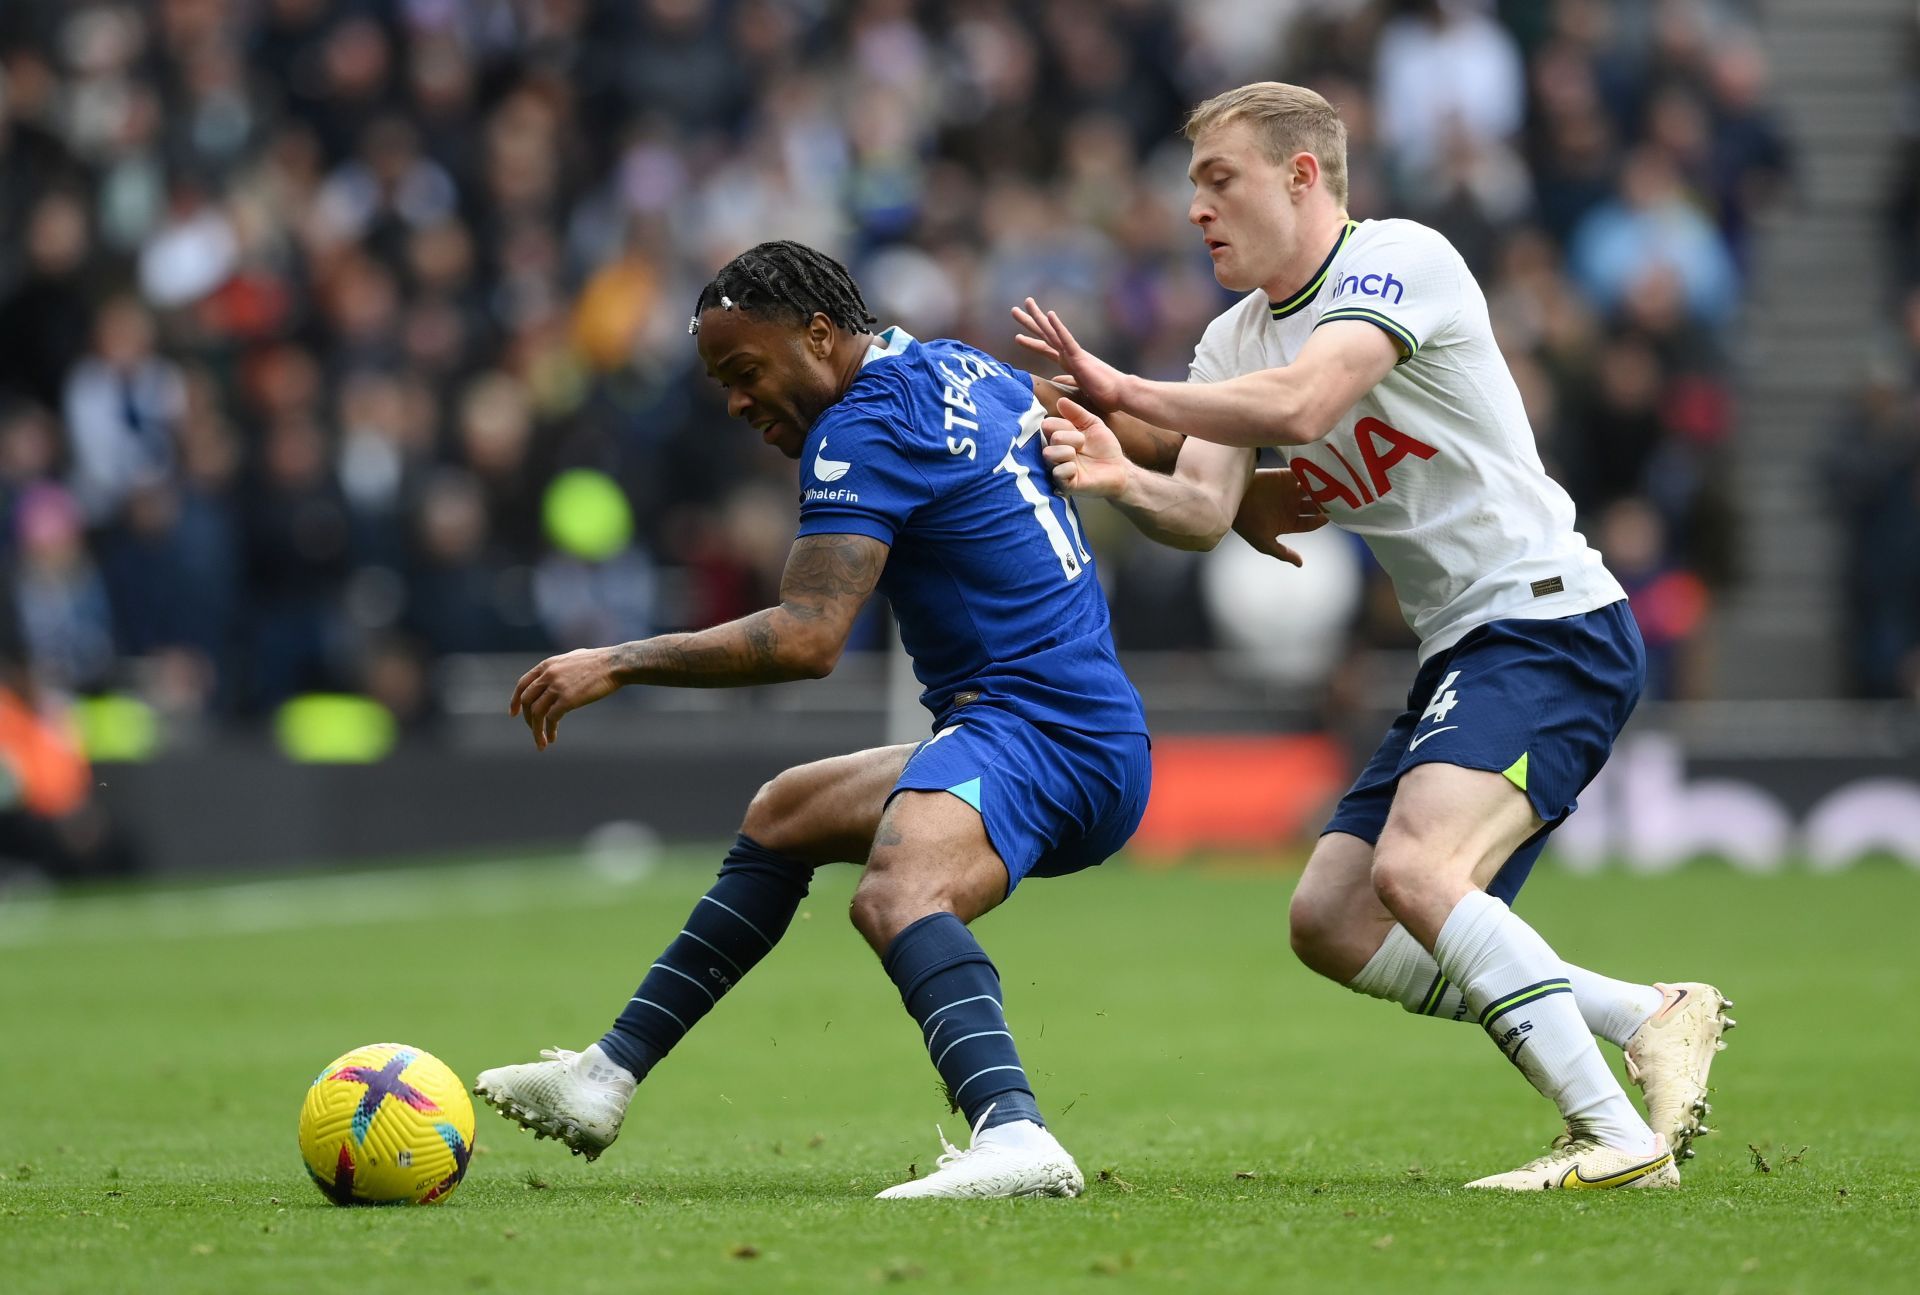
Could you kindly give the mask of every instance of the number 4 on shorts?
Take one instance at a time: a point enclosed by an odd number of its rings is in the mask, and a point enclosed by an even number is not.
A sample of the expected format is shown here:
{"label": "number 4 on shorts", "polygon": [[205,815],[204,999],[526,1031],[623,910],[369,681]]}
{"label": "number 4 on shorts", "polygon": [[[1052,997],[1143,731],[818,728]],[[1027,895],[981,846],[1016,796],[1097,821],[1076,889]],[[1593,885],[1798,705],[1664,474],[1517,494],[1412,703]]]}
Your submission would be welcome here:
{"label": "number 4 on shorts", "polygon": [[1421,724],[1429,721],[1442,722],[1458,703],[1458,693],[1451,687],[1462,672],[1455,670],[1445,676],[1436,690],[1432,700],[1421,718]]}

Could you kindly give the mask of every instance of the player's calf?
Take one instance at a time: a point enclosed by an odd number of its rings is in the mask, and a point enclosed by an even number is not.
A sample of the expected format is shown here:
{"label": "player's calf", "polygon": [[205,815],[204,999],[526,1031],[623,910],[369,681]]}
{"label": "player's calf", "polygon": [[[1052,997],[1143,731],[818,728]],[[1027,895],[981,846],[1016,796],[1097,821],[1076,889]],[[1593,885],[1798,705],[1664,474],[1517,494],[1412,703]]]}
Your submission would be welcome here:
{"label": "player's calf", "polygon": [[921,1029],[922,1041],[954,1107],[962,1112],[975,1133],[968,1152],[947,1148],[936,1174],[889,1190],[886,1197],[939,1196],[1077,1195],[1081,1186],[1079,1171],[1045,1126],[1004,1012],[1002,986],[996,967],[965,924],[1004,900],[1009,874],[972,805],[947,792],[906,791],[895,798],[884,818],[852,908],[852,920],[876,949],[907,1010]]}
{"label": "player's calf", "polygon": [[1369,874],[1373,847],[1362,839],[1342,833],[1331,833],[1321,839],[1289,904],[1289,938],[1294,953],[1310,970],[1342,984],[1350,984],[1380,948],[1382,939],[1396,923],[1375,895]]}

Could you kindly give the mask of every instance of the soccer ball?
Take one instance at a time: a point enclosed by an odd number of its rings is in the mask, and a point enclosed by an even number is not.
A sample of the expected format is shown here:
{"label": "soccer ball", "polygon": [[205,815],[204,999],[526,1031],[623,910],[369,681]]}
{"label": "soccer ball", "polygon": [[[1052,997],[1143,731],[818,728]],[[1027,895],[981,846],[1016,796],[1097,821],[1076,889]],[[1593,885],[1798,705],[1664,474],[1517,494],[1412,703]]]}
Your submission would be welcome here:
{"label": "soccer ball", "polygon": [[474,1112],[463,1082],[444,1064],[426,1051],[395,1043],[379,1043],[358,1048],[331,1062],[313,1081],[300,1112],[299,1141],[305,1165],[320,1191],[336,1204],[432,1203],[444,1200],[461,1181],[471,1158],[475,1127]]}

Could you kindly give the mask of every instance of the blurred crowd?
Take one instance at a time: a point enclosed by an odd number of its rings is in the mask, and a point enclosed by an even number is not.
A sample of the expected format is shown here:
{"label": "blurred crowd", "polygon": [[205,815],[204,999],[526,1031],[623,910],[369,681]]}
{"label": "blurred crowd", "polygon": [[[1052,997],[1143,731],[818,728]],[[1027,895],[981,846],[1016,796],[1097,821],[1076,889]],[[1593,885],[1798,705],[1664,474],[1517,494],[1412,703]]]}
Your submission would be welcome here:
{"label": "blurred crowd", "polygon": [[1874,355],[1865,384],[1837,428],[1829,472],[1830,500],[1846,524],[1845,593],[1848,618],[1844,638],[1853,691],[1861,696],[1920,698],[1920,23],[1911,32],[1910,72],[1902,94],[1898,119],[1901,151],[1887,215],[1894,283],[1886,318],[1887,343]]}
{"label": "blurred crowd", "polygon": [[[521,654],[712,623],[765,604],[793,533],[793,468],[728,420],[685,332],[694,294],[719,263],[762,237],[799,238],[847,259],[882,320],[1015,355],[1006,307],[1029,292],[1049,298],[1111,359],[1154,376],[1180,376],[1204,324],[1226,304],[1185,216],[1183,110],[1229,85],[1270,77],[1314,84],[1340,107],[1352,132],[1352,214],[1413,216],[1445,231],[1480,276],[1545,455],[1633,596],[1654,655],[1656,696],[1697,690],[1689,650],[1734,567],[1733,517],[1710,469],[1733,431],[1725,337],[1740,308],[1753,217],[1787,166],[1760,48],[1739,6],[1695,0],[1035,0],[11,0],[0,8],[0,558],[8,570],[0,643],[38,689],[137,692],[163,710],[248,718],[299,692],[371,694],[408,725],[432,718],[435,661],[457,652]],[[1101,528],[1122,647],[1205,648],[1229,637],[1190,562]],[[1359,641],[1408,641],[1376,574],[1357,562]]]}

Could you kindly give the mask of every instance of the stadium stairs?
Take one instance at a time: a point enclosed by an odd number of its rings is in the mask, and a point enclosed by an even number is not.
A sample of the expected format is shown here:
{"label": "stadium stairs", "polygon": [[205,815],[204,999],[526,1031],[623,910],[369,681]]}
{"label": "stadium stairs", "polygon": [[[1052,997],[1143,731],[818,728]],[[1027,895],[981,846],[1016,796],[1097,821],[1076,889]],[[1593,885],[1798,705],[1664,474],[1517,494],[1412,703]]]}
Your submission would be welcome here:
{"label": "stadium stairs", "polygon": [[1834,697],[1844,688],[1840,647],[1844,610],[1838,571],[1843,558],[1843,528],[1822,504],[1826,463],[1838,447],[1839,420],[1862,385],[1869,356],[1891,306],[1883,214],[1890,189],[1898,94],[1914,32],[1911,0],[1770,0],[1758,7],[1773,70],[1774,94],[1794,152],[1791,187],[1759,223],[1738,363],[1740,418],[1731,467],[1740,522],[1741,571],[1715,622],[1713,694],[1729,699]]}

